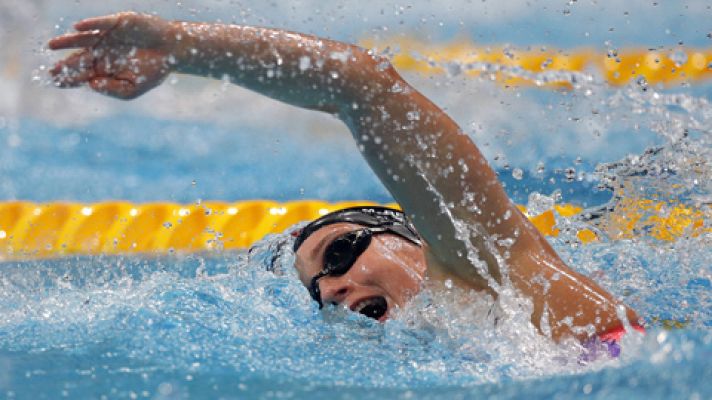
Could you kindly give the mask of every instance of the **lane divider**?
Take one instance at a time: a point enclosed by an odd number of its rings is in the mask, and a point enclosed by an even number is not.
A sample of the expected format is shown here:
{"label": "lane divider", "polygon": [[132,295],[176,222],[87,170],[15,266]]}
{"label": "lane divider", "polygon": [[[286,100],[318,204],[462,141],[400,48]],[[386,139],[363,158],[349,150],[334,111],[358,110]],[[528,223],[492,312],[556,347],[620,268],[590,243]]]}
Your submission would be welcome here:
{"label": "lane divider", "polygon": [[553,49],[545,47],[523,50],[501,46],[482,47],[467,41],[459,41],[446,44],[435,44],[409,39],[389,39],[382,42],[367,40],[360,42],[364,47],[379,49],[397,49],[391,57],[392,64],[399,70],[433,74],[441,73],[462,74],[476,76],[483,75],[509,86],[529,86],[533,85],[553,87],[570,86],[571,82],[562,77],[553,76],[538,82],[527,77],[519,77],[499,71],[494,66],[508,67],[516,74],[518,67],[524,72],[538,74],[549,71],[572,71],[598,74],[611,85],[618,86],[628,84],[631,80],[653,84],[669,85],[694,82],[712,77],[712,49],[639,49],[633,48],[609,51],[604,53],[593,49],[583,48],[569,50]]}
{"label": "lane divider", "polygon": [[[159,203],[136,204],[123,201],[111,201],[89,204],[63,202],[37,203],[22,201],[0,202],[0,261],[7,260],[59,257],[69,255],[79,255],[177,252],[182,253],[228,249],[245,249],[268,234],[281,232],[293,224],[316,218],[334,210],[356,205],[376,205],[372,202],[358,201],[331,203],[310,200],[281,203],[267,200],[250,200],[231,203],[212,201],[189,205],[163,202]],[[645,226],[648,235],[661,240],[672,240],[683,235],[695,236],[712,230],[705,226],[705,219],[710,216],[709,210],[697,210],[681,206],[670,206],[650,201],[641,201],[624,205],[607,220],[607,232],[615,238],[627,238],[639,233],[639,226]],[[540,231],[549,236],[558,236],[557,218],[574,216],[581,211],[581,207],[565,204],[529,218]],[[582,244],[598,240],[593,230],[583,229],[576,234]]]}

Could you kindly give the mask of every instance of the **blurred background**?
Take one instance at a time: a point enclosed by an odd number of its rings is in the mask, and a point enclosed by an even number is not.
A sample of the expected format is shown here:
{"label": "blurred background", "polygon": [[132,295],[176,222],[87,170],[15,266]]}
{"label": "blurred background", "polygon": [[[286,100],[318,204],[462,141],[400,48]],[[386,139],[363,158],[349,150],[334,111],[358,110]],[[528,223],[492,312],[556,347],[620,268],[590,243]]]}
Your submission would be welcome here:
{"label": "blurred background", "polygon": [[[592,52],[613,57],[627,49],[654,49],[670,56],[708,47],[711,41],[709,1],[658,2],[654,1],[476,1],[454,0],[446,3],[375,1],[164,1],[0,1],[0,179],[0,199],[97,201],[116,197],[135,201],[268,198],[280,200],[319,198],[328,200],[367,199],[387,202],[390,198],[360,158],[346,128],[332,116],[292,108],[220,81],[173,75],[162,86],[136,100],[125,102],[101,96],[87,89],[59,90],[53,87],[45,71],[62,55],[46,50],[47,39],[70,30],[72,22],[85,17],[129,10],[157,14],[164,18],[260,25],[296,30],[350,42],[377,43],[376,51],[391,57],[408,52],[397,44],[410,39],[436,48],[462,41],[478,48],[510,49],[516,51]],[[604,202],[608,195],[596,190],[595,165],[635,154],[665,140],[649,128],[651,120],[631,111],[631,104],[611,105],[619,89],[609,90],[599,69],[584,70],[592,79],[590,87],[577,90],[506,86],[487,78],[467,76],[455,68],[435,75],[404,69],[406,79],[453,115],[497,169],[517,202],[525,202],[532,189],[548,193],[560,189],[565,200],[587,204]],[[681,83],[656,89],[709,98],[709,85]]]}

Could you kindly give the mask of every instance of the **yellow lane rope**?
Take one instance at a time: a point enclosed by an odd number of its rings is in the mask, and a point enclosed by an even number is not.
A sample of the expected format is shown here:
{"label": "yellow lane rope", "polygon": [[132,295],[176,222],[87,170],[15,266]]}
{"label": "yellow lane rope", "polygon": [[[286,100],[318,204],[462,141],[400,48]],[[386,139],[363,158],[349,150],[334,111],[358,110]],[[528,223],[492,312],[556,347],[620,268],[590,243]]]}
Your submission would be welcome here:
{"label": "yellow lane rope", "polygon": [[506,85],[567,86],[571,83],[559,78],[545,82],[537,82],[525,77],[515,77],[508,73],[489,70],[484,71],[478,65],[488,64],[512,68],[520,68],[525,72],[537,74],[548,71],[572,71],[598,73],[609,84],[619,86],[644,77],[648,84],[661,84],[668,85],[698,81],[712,77],[712,49],[625,49],[604,53],[591,49],[583,48],[568,50],[549,49],[545,47],[523,50],[500,46],[482,47],[467,41],[459,41],[446,44],[431,44],[411,39],[395,39],[382,42],[362,41],[363,47],[381,49],[396,49],[391,61],[397,69],[432,74],[446,72],[447,65],[455,65],[454,71],[469,75],[485,75]]}
{"label": "yellow lane rope", "polygon": [[[136,204],[120,201],[112,201],[90,204],[56,202],[40,204],[22,201],[0,202],[0,260],[58,257],[68,255],[119,254],[157,252],[188,252],[247,248],[268,234],[281,232],[295,223],[313,219],[337,209],[358,205],[372,205],[376,203],[363,201],[332,203],[317,201],[298,201],[279,203],[273,201],[255,200],[230,203],[213,201],[190,205],[171,203]],[[652,226],[648,234],[662,240],[670,240],[683,235],[698,235],[712,230],[704,225],[705,216],[704,212],[677,205],[652,216],[644,216],[663,207],[661,203],[645,202],[635,208],[631,205],[623,208],[624,212],[609,220],[617,237],[629,237],[641,221]],[[557,205],[554,209],[535,216],[530,216],[530,220],[546,235],[556,236],[559,232],[556,226],[556,218],[573,216],[582,210],[574,205]],[[596,240],[596,235],[593,231],[585,229],[578,232],[577,237],[584,243]]]}

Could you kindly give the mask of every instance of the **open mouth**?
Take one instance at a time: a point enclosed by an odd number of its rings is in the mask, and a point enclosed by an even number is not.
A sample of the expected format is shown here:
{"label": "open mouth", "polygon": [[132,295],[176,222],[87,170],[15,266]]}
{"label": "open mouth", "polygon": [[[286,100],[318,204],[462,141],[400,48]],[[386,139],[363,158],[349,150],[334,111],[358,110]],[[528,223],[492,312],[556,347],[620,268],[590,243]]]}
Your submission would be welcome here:
{"label": "open mouth", "polygon": [[373,319],[380,320],[384,316],[388,309],[388,305],[386,299],[381,296],[376,296],[364,300],[356,304],[352,309],[354,311]]}

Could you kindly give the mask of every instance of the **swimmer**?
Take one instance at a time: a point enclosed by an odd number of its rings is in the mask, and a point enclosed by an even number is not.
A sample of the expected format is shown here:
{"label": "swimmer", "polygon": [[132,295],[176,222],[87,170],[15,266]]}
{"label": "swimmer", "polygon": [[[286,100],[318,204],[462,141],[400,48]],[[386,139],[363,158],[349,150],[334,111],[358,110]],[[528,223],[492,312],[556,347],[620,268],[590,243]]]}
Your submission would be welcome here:
{"label": "swimmer", "polygon": [[541,333],[557,341],[569,336],[583,340],[618,338],[628,325],[641,330],[637,315],[592,280],[566,266],[547,241],[509,199],[496,175],[468,135],[441,109],[405,81],[386,59],[354,45],[279,29],[207,23],[168,21],[157,17],[129,12],[82,20],[74,25],[75,31],[50,40],[50,49],[77,49],[51,69],[56,85],[65,88],[87,85],[95,91],[121,99],[133,99],[159,85],[172,72],[223,79],[294,106],[330,113],[346,123],[365,159],[405,212],[376,207],[342,210],[318,219],[295,233],[296,268],[302,282],[318,305],[338,304],[383,321],[422,289],[426,280],[449,280],[462,288],[478,290],[496,297],[508,284],[533,303],[531,321]]}

